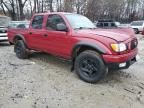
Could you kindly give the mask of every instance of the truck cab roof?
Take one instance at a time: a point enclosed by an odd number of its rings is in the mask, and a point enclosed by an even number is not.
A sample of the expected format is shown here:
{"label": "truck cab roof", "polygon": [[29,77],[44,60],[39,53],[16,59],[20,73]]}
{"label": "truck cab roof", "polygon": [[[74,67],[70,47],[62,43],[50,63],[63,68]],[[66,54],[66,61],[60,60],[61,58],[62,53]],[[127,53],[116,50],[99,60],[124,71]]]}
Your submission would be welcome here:
{"label": "truck cab roof", "polygon": [[60,15],[64,14],[62,15],[71,14],[77,14],[75,13],[63,12],[48,12],[46,13],[38,13],[34,14],[34,16],[37,15],[43,15],[56,14],[62,14]]}

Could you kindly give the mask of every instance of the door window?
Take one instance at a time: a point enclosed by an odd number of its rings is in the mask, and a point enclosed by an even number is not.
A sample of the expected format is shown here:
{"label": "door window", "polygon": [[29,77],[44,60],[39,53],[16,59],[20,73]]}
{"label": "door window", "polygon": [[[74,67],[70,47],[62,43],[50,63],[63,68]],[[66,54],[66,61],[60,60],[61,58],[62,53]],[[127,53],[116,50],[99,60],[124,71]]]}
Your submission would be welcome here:
{"label": "door window", "polygon": [[57,15],[49,15],[47,21],[46,26],[47,30],[51,30],[58,31],[57,28],[57,24],[64,24],[66,27],[66,24],[61,16]]}
{"label": "door window", "polygon": [[32,28],[37,29],[42,29],[43,17],[42,15],[37,15],[39,16],[35,16],[32,22]]}

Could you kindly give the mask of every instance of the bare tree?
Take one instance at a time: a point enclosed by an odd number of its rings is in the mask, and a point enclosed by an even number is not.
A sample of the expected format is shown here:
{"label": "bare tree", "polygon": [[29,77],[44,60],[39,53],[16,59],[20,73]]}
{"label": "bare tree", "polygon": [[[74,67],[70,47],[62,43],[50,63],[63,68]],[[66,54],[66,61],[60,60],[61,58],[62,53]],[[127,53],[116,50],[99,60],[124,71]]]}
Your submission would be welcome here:
{"label": "bare tree", "polygon": [[58,12],[63,11],[63,5],[62,0],[56,0],[57,8],[57,10]]}
{"label": "bare tree", "polygon": [[5,11],[4,7],[6,8],[9,14],[12,18],[14,20],[18,19],[16,17],[15,5],[16,7],[14,0],[4,0],[6,1],[2,0],[1,1],[1,5],[4,6],[3,8],[3,12],[5,12]]}
{"label": "bare tree", "polygon": [[74,7],[74,1],[72,0],[64,0],[64,11],[67,12],[73,12],[74,10],[73,5]]}
{"label": "bare tree", "polygon": [[26,2],[28,1],[26,0],[24,0],[24,3],[23,0],[18,0],[19,7],[20,15],[20,19],[23,20],[25,19],[24,10],[23,10]]}
{"label": "bare tree", "polygon": [[6,16],[6,12],[3,5],[3,1],[1,0],[0,3],[1,9],[4,15],[5,14]]}
{"label": "bare tree", "polygon": [[87,2],[87,0],[75,0],[74,3],[75,9],[76,7],[76,11],[78,14],[82,13],[82,11],[84,7]]}

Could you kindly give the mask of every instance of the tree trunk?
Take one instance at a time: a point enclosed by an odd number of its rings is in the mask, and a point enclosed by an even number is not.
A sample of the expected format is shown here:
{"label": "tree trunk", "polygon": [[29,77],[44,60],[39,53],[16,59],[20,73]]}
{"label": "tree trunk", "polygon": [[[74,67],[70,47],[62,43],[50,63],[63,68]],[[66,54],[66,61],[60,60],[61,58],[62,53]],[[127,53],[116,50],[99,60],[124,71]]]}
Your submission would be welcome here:
{"label": "tree trunk", "polygon": [[6,11],[5,11],[2,1],[1,2],[0,1],[3,13],[4,14],[6,15]]}
{"label": "tree trunk", "polygon": [[28,1],[26,0],[23,2],[23,0],[18,0],[19,6],[20,18],[20,20],[24,20],[25,18],[24,12],[23,9],[25,5],[25,3]]}
{"label": "tree trunk", "polygon": [[24,20],[25,18],[23,11],[23,5],[22,0],[18,0],[19,6],[20,18],[20,20]]}
{"label": "tree trunk", "polygon": [[53,12],[53,3],[52,5],[53,1],[54,0],[50,0],[50,12]]}

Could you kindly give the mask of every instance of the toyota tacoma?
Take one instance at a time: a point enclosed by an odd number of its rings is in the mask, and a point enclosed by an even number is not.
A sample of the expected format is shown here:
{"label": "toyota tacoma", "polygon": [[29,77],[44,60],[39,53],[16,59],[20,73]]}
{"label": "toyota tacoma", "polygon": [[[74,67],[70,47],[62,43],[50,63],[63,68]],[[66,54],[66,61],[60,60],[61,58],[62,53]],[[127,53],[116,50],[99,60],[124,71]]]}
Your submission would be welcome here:
{"label": "toyota tacoma", "polygon": [[82,80],[91,83],[95,83],[105,77],[109,70],[122,69],[126,69],[134,63],[136,62],[136,56],[138,52],[138,47],[137,49],[138,42],[134,32],[131,28],[120,28],[104,29],[96,28],[90,20],[84,16],[78,14],[70,13],[59,12],[57,13],[43,13],[35,14],[32,18],[28,29],[12,29],[14,30],[9,29],[8,32],[9,41],[15,45],[14,48],[17,57],[21,59],[25,59],[29,57],[30,51],[31,50],[39,51],[44,52],[67,59],[72,61],[72,68]]}

